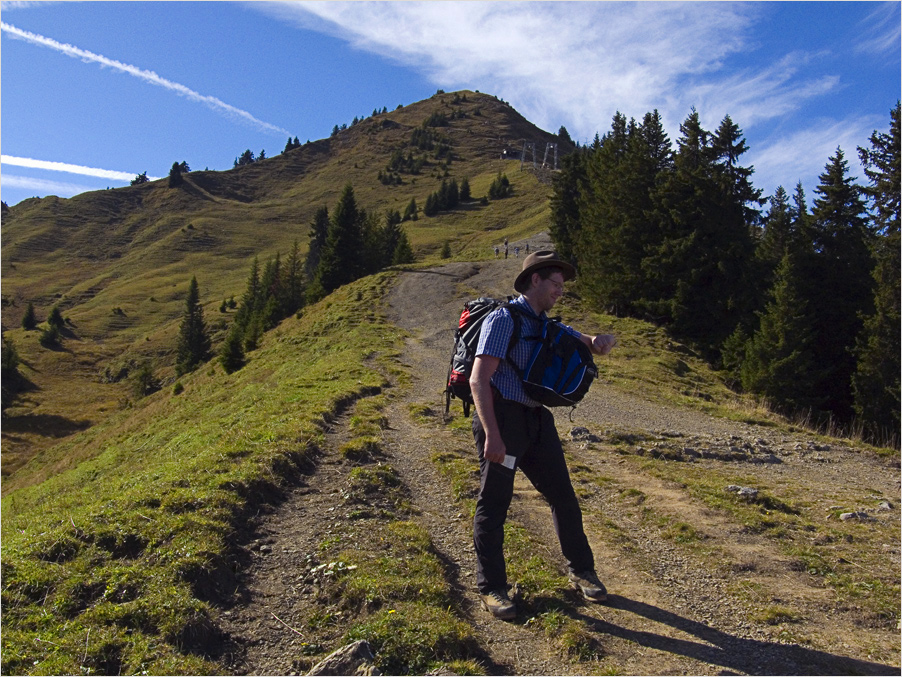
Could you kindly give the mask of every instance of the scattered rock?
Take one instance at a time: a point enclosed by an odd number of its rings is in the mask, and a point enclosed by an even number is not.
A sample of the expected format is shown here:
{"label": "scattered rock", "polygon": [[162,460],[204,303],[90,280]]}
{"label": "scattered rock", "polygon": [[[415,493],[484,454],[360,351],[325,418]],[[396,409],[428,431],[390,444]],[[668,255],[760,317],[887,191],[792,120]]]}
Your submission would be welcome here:
{"label": "scattered rock", "polygon": [[313,667],[307,674],[312,675],[381,675],[380,671],[374,666],[374,657],[369,644],[364,640],[359,640],[335,651]]}
{"label": "scattered rock", "polygon": [[729,485],[725,488],[729,492],[734,493],[743,498],[750,501],[756,499],[758,494],[758,490],[750,487],[742,487],[738,485]]}
{"label": "scattered rock", "polygon": [[601,442],[601,438],[591,433],[587,428],[581,427],[574,427],[570,432],[571,439],[584,442],[594,443]]}
{"label": "scattered rock", "polygon": [[871,518],[866,512],[858,511],[855,512],[850,512],[840,514],[840,520],[845,521],[855,519],[865,521],[871,519]]}
{"label": "scattered rock", "polygon": [[888,500],[882,500],[878,505],[877,509],[881,511],[889,511],[893,510],[893,506]]}

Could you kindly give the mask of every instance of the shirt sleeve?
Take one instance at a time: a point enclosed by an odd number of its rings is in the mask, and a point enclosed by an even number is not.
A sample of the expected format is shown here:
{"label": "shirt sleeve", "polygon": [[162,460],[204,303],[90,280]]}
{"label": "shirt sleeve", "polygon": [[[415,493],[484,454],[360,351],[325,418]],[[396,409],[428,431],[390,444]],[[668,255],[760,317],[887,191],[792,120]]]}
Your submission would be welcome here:
{"label": "shirt sleeve", "polygon": [[487,355],[503,359],[507,357],[509,343],[513,332],[514,322],[507,308],[500,308],[491,313],[485,320],[480,333],[480,337],[475,354],[476,356]]}

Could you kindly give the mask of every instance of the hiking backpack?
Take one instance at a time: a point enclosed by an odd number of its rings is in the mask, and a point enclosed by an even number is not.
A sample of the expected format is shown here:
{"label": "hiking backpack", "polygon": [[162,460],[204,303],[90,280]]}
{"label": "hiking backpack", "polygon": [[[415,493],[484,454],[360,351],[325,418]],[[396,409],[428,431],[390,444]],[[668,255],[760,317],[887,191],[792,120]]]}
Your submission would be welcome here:
{"label": "hiking backpack", "polygon": [[[446,404],[445,413],[449,412],[451,399],[457,398],[462,401],[465,416],[469,416],[470,407],[473,403],[469,380],[471,374],[482,326],[486,317],[499,307],[509,302],[513,297],[498,299],[487,297],[481,297],[465,303],[455,335],[454,349],[452,353],[445,393]],[[516,317],[514,330],[508,350],[513,346],[515,337],[519,334],[519,323]]]}
{"label": "hiking backpack", "polygon": [[598,373],[589,348],[567,331],[557,318],[544,319],[540,336],[526,337],[535,342],[525,370],[519,369],[510,358],[510,351],[520,337],[521,310],[510,303],[511,297],[506,300],[483,297],[466,302],[460,318],[446,384],[446,415],[449,411],[451,398],[462,400],[465,417],[469,415],[470,407],[473,402],[469,381],[483,323],[487,316],[500,307],[508,307],[515,324],[507,350],[507,360],[521,377],[526,393],[534,400],[548,406],[575,406],[585,395]]}
{"label": "hiking backpack", "polygon": [[580,339],[570,334],[557,319],[546,319],[543,323],[541,332],[531,353],[525,369],[520,373],[523,383],[524,389],[530,398],[547,406],[574,406],[582,400],[598,373],[590,350]]}

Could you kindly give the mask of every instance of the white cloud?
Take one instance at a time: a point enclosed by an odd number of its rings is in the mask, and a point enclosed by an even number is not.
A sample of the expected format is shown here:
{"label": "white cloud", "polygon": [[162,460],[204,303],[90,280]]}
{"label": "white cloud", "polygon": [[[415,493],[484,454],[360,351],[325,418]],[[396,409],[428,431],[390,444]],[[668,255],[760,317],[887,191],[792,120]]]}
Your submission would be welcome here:
{"label": "white cloud", "polygon": [[13,188],[32,191],[40,195],[54,194],[59,196],[68,197],[88,191],[98,190],[97,186],[88,186],[64,182],[51,181],[32,177],[4,174],[0,178],[0,188]]}
{"label": "white cloud", "polygon": [[4,22],[0,22],[0,28],[9,35],[37,45],[47,47],[74,58],[79,58],[86,62],[94,62],[104,66],[110,67],[138,78],[150,84],[163,87],[196,102],[202,103],[215,111],[251,124],[266,132],[286,135],[290,133],[285,129],[258,119],[248,112],[230,105],[213,96],[203,95],[183,85],[164,78],[152,71],[144,70],[68,44],[61,43],[55,40],[17,28]]}
{"label": "white cloud", "polygon": [[694,104],[715,125],[727,112],[744,127],[783,116],[837,87],[837,77],[804,78],[802,68],[808,56],[800,54],[788,55],[782,62],[735,71],[724,66],[729,58],[754,49],[752,31],[765,9],[755,3],[485,2],[295,2],[289,3],[250,3],[254,7],[302,27],[336,35],[358,48],[401,62],[425,74],[440,87],[473,87],[501,96],[539,126],[554,132],[563,122],[577,140],[586,140],[607,130],[615,111],[637,117],[658,108],[667,129],[675,130]]}
{"label": "white cloud", "polygon": [[802,68],[812,60],[813,55],[797,52],[788,55],[781,60],[756,72],[750,69],[745,69],[716,81],[698,84],[690,90],[694,104],[698,109],[705,125],[713,129],[718,125],[723,114],[718,118],[708,115],[707,111],[727,111],[733,120],[749,127],[791,114],[804,103],[835,90],[839,87],[839,76],[831,75],[805,80],[798,77]]}
{"label": "white cloud", "polygon": [[[1,155],[0,163],[4,164],[37,169],[71,173],[100,178],[111,179],[117,181],[130,181],[135,178],[137,173],[102,169],[53,161],[48,161],[5,155]],[[151,180],[156,180],[161,177],[147,177]]]}
{"label": "white cloud", "polygon": [[830,158],[835,155],[837,147],[841,148],[849,169],[849,175],[862,183],[864,178],[857,152],[858,145],[864,145],[871,132],[879,126],[880,121],[872,116],[845,120],[815,120],[803,130],[777,138],[770,138],[757,150],[753,149],[749,152],[750,162],[755,167],[754,184],[770,196],[780,184],[790,193],[800,179],[807,194],[811,197]]}
{"label": "white cloud", "polygon": [[877,4],[875,10],[860,22],[864,32],[855,50],[862,53],[877,54],[890,54],[898,57],[899,44],[902,33],[900,29],[899,2],[886,2]]}

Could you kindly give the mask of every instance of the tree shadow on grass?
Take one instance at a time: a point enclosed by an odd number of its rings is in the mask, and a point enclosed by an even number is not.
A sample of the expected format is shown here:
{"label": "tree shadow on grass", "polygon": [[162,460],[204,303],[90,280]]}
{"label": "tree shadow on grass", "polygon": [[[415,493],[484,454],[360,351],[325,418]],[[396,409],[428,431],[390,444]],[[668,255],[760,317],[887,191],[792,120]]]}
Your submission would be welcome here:
{"label": "tree shadow on grass", "polygon": [[762,675],[899,675],[899,667],[846,657],[797,645],[784,644],[735,636],[666,610],[617,595],[609,595],[606,606],[633,613],[697,637],[700,641],[677,638],[647,631],[629,629],[604,620],[581,614],[576,614],[595,631],[631,641],[641,646],[684,656],[741,673]]}
{"label": "tree shadow on grass", "polygon": [[23,414],[21,415],[3,416],[3,433],[14,434],[32,433],[47,437],[60,438],[84,430],[91,426],[92,422],[88,420],[75,421],[62,416],[50,414]]}

